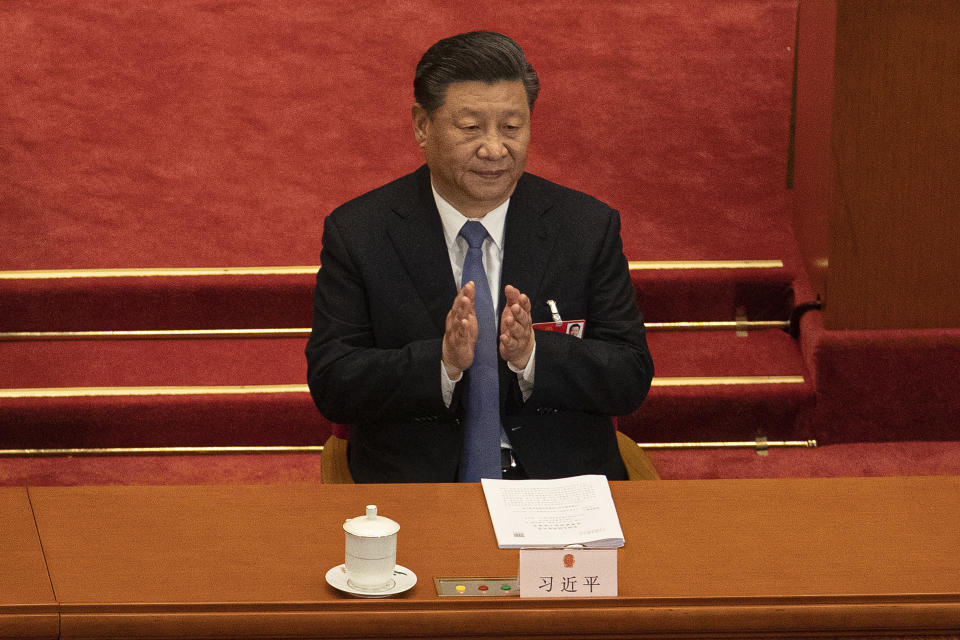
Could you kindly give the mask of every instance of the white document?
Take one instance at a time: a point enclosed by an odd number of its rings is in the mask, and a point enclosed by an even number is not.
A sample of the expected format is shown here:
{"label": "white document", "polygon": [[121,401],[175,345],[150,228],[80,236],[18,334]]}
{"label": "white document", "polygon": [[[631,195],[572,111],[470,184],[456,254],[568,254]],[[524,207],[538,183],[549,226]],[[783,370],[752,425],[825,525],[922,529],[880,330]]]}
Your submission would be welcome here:
{"label": "white document", "polygon": [[624,546],[624,538],[606,477],[602,475],[585,475],[551,480],[507,480],[485,479],[481,481],[499,548],[555,548],[581,544],[588,548],[618,548]]}

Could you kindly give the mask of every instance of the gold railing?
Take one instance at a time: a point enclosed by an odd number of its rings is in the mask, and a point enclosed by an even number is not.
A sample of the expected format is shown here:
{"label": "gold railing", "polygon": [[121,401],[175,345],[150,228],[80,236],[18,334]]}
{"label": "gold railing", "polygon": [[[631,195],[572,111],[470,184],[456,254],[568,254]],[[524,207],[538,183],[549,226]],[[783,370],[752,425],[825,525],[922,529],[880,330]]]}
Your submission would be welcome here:
{"label": "gold railing", "polygon": [[[71,457],[204,455],[277,454],[319,454],[325,449],[322,445],[312,446],[218,446],[135,447],[85,448],[46,448],[0,449],[0,458],[21,457]],[[640,448],[647,449],[722,449],[745,448],[760,450],[775,448],[816,448],[818,443],[814,440],[786,441],[767,441],[763,439],[751,441],[673,442],[637,443]]]}
{"label": "gold railing", "polygon": [[[284,275],[315,275],[319,269],[319,265],[291,266],[221,267],[149,268],[112,268],[27,270],[0,271],[0,280],[38,280],[92,278],[170,277],[247,276]],[[629,270],[744,269],[760,269],[783,268],[782,260],[684,260],[682,261],[628,261]]]}
{"label": "gold railing", "polygon": [[[310,328],[255,328],[253,329],[191,329],[169,330],[106,330],[84,331],[36,331],[0,332],[0,341],[113,340],[174,339],[234,339],[257,338],[307,338],[310,333]],[[669,331],[754,331],[770,329],[786,329],[789,325],[789,321],[701,321],[699,322],[649,322],[645,324],[647,330],[652,332]]]}

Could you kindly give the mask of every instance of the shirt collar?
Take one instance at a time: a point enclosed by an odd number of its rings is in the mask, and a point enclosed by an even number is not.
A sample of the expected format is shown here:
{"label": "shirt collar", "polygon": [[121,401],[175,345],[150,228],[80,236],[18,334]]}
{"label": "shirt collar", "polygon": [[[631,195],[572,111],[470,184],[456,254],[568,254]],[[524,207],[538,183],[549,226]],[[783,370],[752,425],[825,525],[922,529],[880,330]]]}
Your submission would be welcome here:
{"label": "shirt collar", "polygon": [[469,218],[464,216],[438,193],[431,182],[431,186],[436,204],[442,221],[446,243],[449,250],[454,246],[462,226],[468,221],[475,220],[483,224],[487,232],[499,251],[502,251],[502,247],[506,215],[510,200],[509,198],[503,203],[480,218]]}

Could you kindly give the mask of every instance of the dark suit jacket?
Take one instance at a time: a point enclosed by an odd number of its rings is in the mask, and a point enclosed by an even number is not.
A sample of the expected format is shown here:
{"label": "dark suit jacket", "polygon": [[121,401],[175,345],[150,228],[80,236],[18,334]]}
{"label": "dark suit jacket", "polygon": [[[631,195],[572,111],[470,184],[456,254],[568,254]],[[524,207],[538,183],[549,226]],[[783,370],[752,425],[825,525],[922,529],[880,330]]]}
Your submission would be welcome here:
{"label": "dark suit jacket", "polygon": [[[309,387],[318,409],[330,420],[351,425],[349,464],[357,482],[456,482],[462,437],[462,417],[469,370],[458,384],[449,409],[441,399],[441,344],[446,318],[457,292],[426,166],[417,171],[342,205],[326,218],[314,304],[314,326],[306,349]],[[592,473],[606,474],[611,479],[626,478],[610,416],[631,413],[645,397],[654,371],[622,248],[618,213],[596,199],[524,173],[511,199],[506,219],[498,319],[504,303],[502,287],[510,283],[531,298],[534,323],[552,320],[545,300],[554,299],[565,319],[586,318],[584,339],[537,330],[534,393],[524,402],[514,373],[501,361],[500,407],[503,424],[518,458],[531,477],[546,478]]]}

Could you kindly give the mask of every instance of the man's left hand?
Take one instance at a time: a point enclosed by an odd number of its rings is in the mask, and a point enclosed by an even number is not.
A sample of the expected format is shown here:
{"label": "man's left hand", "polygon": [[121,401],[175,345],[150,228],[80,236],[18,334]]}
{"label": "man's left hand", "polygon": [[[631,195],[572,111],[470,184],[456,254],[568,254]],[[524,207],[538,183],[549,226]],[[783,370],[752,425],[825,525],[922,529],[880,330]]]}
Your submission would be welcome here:
{"label": "man's left hand", "polygon": [[501,318],[499,348],[500,356],[516,369],[524,369],[529,361],[535,342],[534,331],[532,327],[531,304],[528,296],[511,285],[506,285],[505,290],[506,303]]}

